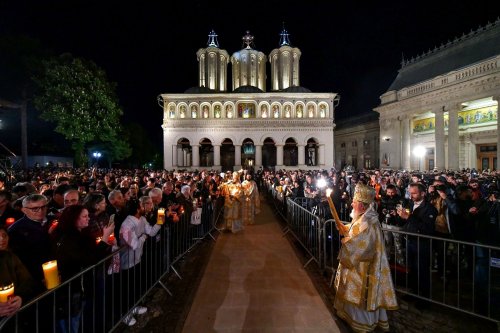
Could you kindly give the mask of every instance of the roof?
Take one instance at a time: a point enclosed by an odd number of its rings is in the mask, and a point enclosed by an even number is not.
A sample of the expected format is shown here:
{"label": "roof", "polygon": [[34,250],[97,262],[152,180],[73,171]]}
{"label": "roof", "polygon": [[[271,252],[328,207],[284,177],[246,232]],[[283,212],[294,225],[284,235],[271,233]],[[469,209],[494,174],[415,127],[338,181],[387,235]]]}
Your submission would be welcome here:
{"label": "roof", "polygon": [[497,21],[480,28],[450,42],[424,54],[408,61],[403,61],[402,66],[396,78],[387,91],[398,90],[433,78],[440,75],[465,67],[500,54],[500,18]]}
{"label": "roof", "polygon": [[364,124],[376,121],[378,122],[379,116],[380,115],[376,112],[371,111],[369,112],[361,115],[340,120],[335,122],[336,125],[335,129],[338,130],[344,128],[349,128],[355,126]]}
{"label": "roof", "polygon": [[233,89],[233,93],[263,93],[263,91],[257,87],[248,85],[244,85],[239,87],[234,90]]}
{"label": "roof", "polygon": [[311,90],[308,89],[304,87],[300,86],[291,86],[287,88],[282,90],[282,92],[297,93],[311,93]]}
{"label": "roof", "polygon": [[201,94],[216,93],[217,91],[211,89],[204,86],[199,87],[197,86],[195,87],[191,87],[187,89],[184,93],[189,94]]}

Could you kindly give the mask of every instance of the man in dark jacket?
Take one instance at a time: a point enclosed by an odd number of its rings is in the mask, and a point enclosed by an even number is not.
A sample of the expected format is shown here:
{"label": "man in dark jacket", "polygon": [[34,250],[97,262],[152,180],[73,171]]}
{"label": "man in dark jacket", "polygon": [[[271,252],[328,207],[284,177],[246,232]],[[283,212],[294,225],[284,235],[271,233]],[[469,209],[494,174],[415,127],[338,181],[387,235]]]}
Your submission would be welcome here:
{"label": "man in dark jacket", "polygon": [[[425,197],[426,190],[423,184],[419,183],[411,183],[409,187],[410,201],[409,211],[405,209],[398,209],[398,216],[404,221],[404,230],[412,233],[432,236],[435,229],[435,221],[437,214],[436,208],[429,203]],[[407,248],[409,277],[409,284],[410,288],[415,289],[414,292],[424,297],[429,297],[431,276],[430,265],[430,240],[424,237],[408,235]]]}
{"label": "man in dark jacket", "polygon": [[18,256],[38,285],[36,286],[42,291],[42,280],[44,279],[42,265],[51,259],[50,250],[50,241],[48,233],[46,220],[47,206],[47,200],[43,195],[33,194],[23,198],[23,206],[22,210],[26,215],[14,223],[8,230],[10,241],[10,246],[13,252]]}

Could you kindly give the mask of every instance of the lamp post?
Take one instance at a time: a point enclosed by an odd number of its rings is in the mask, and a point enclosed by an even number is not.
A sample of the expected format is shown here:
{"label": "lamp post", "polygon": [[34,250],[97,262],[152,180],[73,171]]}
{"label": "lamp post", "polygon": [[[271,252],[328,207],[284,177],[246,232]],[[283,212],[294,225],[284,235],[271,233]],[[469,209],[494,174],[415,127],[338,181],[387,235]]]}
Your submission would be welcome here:
{"label": "lamp post", "polygon": [[94,151],[93,156],[96,160],[96,165],[99,166],[99,158],[103,155],[99,152],[95,152]]}
{"label": "lamp post", "polygon": [[413,154],[418,158],[419,164],[419,171],[421,171],[421,161],[424,156],[425,156],[426,150],[424,146],[418,145],[420,146],[416,146],[413,150]]}

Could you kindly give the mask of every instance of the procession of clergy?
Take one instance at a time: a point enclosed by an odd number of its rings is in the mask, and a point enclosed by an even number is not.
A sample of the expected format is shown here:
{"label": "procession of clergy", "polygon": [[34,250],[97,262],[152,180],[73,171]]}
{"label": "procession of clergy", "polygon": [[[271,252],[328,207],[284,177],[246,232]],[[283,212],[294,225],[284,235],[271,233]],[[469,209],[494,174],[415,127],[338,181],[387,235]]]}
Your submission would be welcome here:
{"label": "procession of clergy", "polygon": [[[355,189],[352,205],[352,222],[344,225],[340,220],[335,221],[337,228],[342,236],[342,247],[338,257],[339,265],[336,274],[335,283],[336,293],[334,305],[338,316],[347,322],[355,332],[369,332],[378,327],[385,331],[390,330],[386,310],[396,310],[398,307],[388,262],[386,255],[383,235],[378,218],[378,214],[374,206],[375,191],[372,187],[359,183]],[[235,233],[243,230],[245,225],[254,224],[255,215],[259,213],[260,207],[259,194],[256,182],[252,180],[250,175],[246,175],[244,181],[240,183],[240,172],[233,172],[232,179],[222,185],[220,189],[224,200],[224,214],[225,228]]]}
{"label": "procession of clergy", "polygon": [[224,198],[224,220],[225,230],[229,230],[234,233],[236,233],[244,229],[244,225],[252,225],[255,221],[255,215],[260,213],[260,201],[258,187],[250,174],[246,174],[243,182],[240,182],[240,172],[233,172],[232,177],[228,182],[222,184],[220,187],[221,194]]}

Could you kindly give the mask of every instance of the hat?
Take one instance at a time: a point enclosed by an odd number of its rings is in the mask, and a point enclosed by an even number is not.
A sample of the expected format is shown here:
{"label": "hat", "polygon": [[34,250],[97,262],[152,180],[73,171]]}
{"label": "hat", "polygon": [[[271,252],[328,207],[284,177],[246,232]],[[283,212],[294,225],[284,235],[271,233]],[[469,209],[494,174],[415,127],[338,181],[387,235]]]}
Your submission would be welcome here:
{"label": "hat", "polygon": [[354,200],[368,204],[369,204],[373,203],[375,195],[375,189],[362,183],[358,183],[355,188],[353,200]]}

